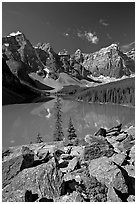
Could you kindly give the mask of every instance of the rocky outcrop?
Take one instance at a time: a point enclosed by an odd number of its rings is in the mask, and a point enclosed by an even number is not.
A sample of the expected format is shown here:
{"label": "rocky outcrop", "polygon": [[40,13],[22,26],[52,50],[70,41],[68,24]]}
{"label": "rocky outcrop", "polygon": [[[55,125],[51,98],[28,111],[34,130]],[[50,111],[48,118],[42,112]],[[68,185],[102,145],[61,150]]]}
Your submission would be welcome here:
{"label": "rocky outcrop", "polygon": [[104,138],[101,136],[98,137],[94,136],[90,136],[84,140],[90,144],[85,147],[84,158],[86,160],[90,160],[104,156],[110,157],[111,156],[114,154],[114,149],[112,145]]}
{"label": "rocky outcrop", "polygon": [[[3,185],[2,198],[3,202],[54,202],[66,202],[70,201],[79,202],[122,202],[133,201],[135,198],[135,148],[134,143],[135,139],[134,134],[134,127],[132,126],[127,129],[121,129],[121,124],[106,131],[106,136],[99,135],[100,131],[94,136],[89,135],[82,144],[78,141],[77,146],[68,144],[63,141],[50,143],[49,144],[43,143],[32,144],[24,146],[12,147],[2,152],[3,161],[2,164],[2,178]],[[122,142],[116,139],[123,133],[127,136],[122,138]],[[119,134],[114,134],[114,132],[119,130]],[[116,150],[115,143],[117,143],[117,148]],[[118,147],[123,144],[122,148]]]}
{"label": "rocky outcrop", "polygon": [[[56,169],[56,164],[54,160],[52,160],[48,162],[49,163],[38,165],[37,167],[33,167],[28,169],[25,169],[21,172],[14,178],[13,179],[11,183],[3,189],[3,201],[16,202],[25,201],[25,193],[27,190],[31,190],[33,194],[37,194],[39,198],[40,197],[45,197],[49,199],[54,199],[52,198],[57,197],[60,195],[61,177],[61,172]],[[16,194],[18,190],[19,195],[20,196],[16,197]],[[20,195],[21,193],[21,197]]]}
{"label": "rocky outcrop", "polygon": [[[5,105],[9,104],[22,103],[25,101],[30,100],[30,101],[35,97],[41,96],[40,95],[40,94],[34,90],[30,88],[26,85],[21,83],[19,78],[13,74],[6,63],[6,62],[5,58],[2,58],[2,85],[3,89],[2,94],[2,104]],[[24,75],[24,79],[27,79],[27,82],[35,87],[35,85],[32,80],[28,77],[25,77],[25,75]],[[21,79],[23,79],[23,75],[22,74]]]}
{"label": "rocky outcrop", "polygon": [[14,157],[9,160],[7,159],[3,161],[2,166],[2,181],[3,187],[4,187],[10,183],[12,182],[12,178],[13,178],[21,171],[26,168],[27,168],[31,167],[34,161],[34,153],[27,147],[22,147],[22,153],[16,157]]}
{"label": "rocky outcrop", "polygon": [[[10,60],[12,65],[12,61],[14,64],[14,61],[21,62],[22,62],[26,65],[27,69],[27,72],[33,71],[35,72],[40,69],[43,69],[44,67],[42,63],[37,55],[36,51],[35,50],[29,41],[23,33],[17,32],[18,33],[14,33],[14,35],[10,35],[6,37],[3,37],[2,41],[3,47],[3,54],[5,54],[6,55],[8,59],[6,60]],[[19,70],[13,70],[11,66],[9,65],[10,68],[13,73],[17,72]]]}
{"label": "rocky outcrop", "polygon": [[133,71],[134,73],[135,65],[134,60],[125,54],[121,52],[117,44],[113,44],[109,46],[98,51],[94,53],[88,54],[83,54],[84,59],[83,64],[84,67],[90,71],[93,76],[100,76],[100,75],[113,77],[118,78],[122,77],[124,75],[130,75]]}

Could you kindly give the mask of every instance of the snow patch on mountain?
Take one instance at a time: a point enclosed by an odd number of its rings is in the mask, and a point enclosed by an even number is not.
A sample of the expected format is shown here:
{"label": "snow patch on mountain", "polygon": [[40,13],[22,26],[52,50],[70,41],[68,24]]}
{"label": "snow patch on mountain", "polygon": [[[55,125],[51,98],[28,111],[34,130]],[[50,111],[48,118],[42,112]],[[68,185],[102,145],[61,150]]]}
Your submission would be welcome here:
{"label": "snow patch on mountain", "polygon": [[7,37],[15,36],[23,34],[19,31],[15,32],[13,32],[8,35]]}

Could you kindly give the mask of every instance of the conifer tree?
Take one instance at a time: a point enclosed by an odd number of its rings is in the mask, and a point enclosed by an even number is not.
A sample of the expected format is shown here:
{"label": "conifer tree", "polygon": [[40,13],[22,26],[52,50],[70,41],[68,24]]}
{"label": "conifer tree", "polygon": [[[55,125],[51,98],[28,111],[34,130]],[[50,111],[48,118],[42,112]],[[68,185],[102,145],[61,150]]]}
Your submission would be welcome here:
{"label": "conifer tree", "polygon": [[40,133],[37,134],[36,143],[42,143],[43,142],[42,135],[41,137]]}
{"label": "conifer tree", "polygon": [[74,126],[72,122],[72,121],[71,117],[70,117],[68,129],[68,134],[69,132],[68,137],[68,139],[71,140],[77,138],[77,137]]}
{"label": "conifer tree", "polygon": [[61,104],[62,106],[60,98],[57,96],[57,101],[55,102],[54,109],[55,113],[54,111],[54,117],[56,121],[55,124],[55,128],[53,136],[53,140],[55,141],[59,141],[63,140],[64,136],[63,130],[62,127],[62,117]]}

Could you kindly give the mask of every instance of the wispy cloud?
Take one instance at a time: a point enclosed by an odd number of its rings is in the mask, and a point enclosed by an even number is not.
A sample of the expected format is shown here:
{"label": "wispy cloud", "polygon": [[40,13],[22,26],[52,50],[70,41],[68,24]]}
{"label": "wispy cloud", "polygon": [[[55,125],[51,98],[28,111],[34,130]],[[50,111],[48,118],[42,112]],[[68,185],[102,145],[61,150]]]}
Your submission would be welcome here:
{"label": "wispy cloud", "polygon": [[112,39],[112,38],[108,32],[106,35],[108,39]]}
{"label": "wispy cloud", "polygon": [[85,39],[94,44],[97,44],[99,41],[99,39],[95,33],[93,33],[85,31],[83,32],[79,31],[77,34],[78,37],[84,39]]}
{"label": "wispy cloud", "polygon": [[106,27],[109,26],[109,23],[105,22],[107,21],[103,19],[100,19],[99,22],[100,24]]}
{"label": "wispy cloud", "polygon": [[135,42],[130,42],[132,43],[126,44],[121,46],[121,50],[124,52],[126,52],[130,50],[135,47]]}

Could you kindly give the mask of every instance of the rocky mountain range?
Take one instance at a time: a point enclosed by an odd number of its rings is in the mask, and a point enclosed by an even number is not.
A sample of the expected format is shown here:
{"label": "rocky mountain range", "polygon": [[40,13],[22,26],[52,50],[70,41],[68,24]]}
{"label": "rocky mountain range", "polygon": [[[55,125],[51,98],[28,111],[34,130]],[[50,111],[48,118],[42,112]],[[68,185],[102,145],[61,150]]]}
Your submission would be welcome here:
{"label": "rocky mountain range", "polygon": [[[56,88],[48,81],[51,81],[56,84],[57,80],[60,84],[60,87],[65,87],[64,80],[67,81],[65,85],[75,85],[74,82],[75,79],[79,80],[80,84],[82,80],[86,80],[86,84],[89,82],[96,82],[90,76],[97,77],[101,76],[108,77],[120,78],[125,75],[129,76],[135,72],[135,49],[125,53],[121,51],[117,44],[113,44],[96,52],[88,54],[83,53],[79,48],[74,54],[70,55],[67,51],[63,51],[58,53],[59,54],[55,53],[52,47],[49,43],[39,43],[35,46],[33,46],[23,33],[19,32],[9,34],[8,36],[2,38],[2,50],[3,64],[2,68],[3,80],[3,86],[15,92],[17,92],[22,96],[22,91],[17,90],[23,84],[28,87],[33,92],[40,94],[44,90],[50,90]],[[62,85],[60,78],[60,74],[66,74]],[[9,78],[13,80],[12,83],[8,80]],[[35,74],[35,78],[32,78],[33,74]],[[18,81],[19,86],[16,85],[17,81]],[[43,78],[45,82],[41,82]],[[41,77],[41,80],[37,78]],[[70,82],[73,81],[73,84]]]}

